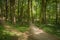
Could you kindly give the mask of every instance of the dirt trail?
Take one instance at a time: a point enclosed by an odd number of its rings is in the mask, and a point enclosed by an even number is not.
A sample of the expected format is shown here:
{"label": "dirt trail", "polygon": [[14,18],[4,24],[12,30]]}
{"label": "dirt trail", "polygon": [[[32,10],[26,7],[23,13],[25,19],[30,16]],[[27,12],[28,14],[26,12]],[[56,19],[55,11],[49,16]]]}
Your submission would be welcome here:
{"label": "dirt trail", "polygon": [[14,40],[12,39],[17,40],[27,40],[28,38],[28,36],[26,32],[23,33],[19,31],[8,25],[4,25],[5,30],[11,32],[12,36],[13,35],[11,40]]}
{"label": "dirt trail", "polygon": [[59,39],[55,36],[47,33],[41,29],[40,29],[34,25],[31,25],[30,28],[30,34],[32,35],[29,36],[29,40],[60,40],[60,39]]}
{"label": "dirt trail", "polygon": [[25,32],[23,33],[15,29],[14,29],[8,25],[5,25],[5,28],[6,30],[11,32],[18,36],[19,36],[17,40],[60,40],[58,38],[52,35],[45,32],[41,29],[40,29],[34,25],[31,25],[28,32],[29,33]]}

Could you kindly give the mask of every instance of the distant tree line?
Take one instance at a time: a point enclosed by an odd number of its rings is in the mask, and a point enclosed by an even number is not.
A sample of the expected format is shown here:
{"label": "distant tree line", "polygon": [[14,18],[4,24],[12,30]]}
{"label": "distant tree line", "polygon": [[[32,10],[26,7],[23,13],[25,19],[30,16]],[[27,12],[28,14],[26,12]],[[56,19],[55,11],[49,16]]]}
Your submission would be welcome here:
{"label": "distant tree line", "polygon": [[48,23],[55,24],[60,24],[60,1],[58,0],[0,0],[0,24],[3,23],[5,22],[3,21],[8,22],[9,22],[13,24],[17,24],[17,23],[21,25],[28,24],[31,22],[33,23],[46,24],[50,24]]}

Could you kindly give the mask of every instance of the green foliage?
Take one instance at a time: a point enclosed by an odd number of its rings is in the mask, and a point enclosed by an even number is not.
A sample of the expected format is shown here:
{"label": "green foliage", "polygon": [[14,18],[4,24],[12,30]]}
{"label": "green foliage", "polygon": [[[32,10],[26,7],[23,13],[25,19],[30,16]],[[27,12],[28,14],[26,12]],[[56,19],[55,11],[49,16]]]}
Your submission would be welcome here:
{"label": "green foliage", "polygon": [[42,24],[38,27],[41,28],[48,33],[55,35],[58,37],[60,37],[60,26],[59,28],[60,25],[55,24],[51,24],[43,25]]}
{"label": "green foliage", "polygon": [[13,27],[16,29],[20,31],[20,32],[24,32],[28,30],[29,26],[27,25],[21,25],[17,24]]}
{"label": "green foliage", "polygon": [[[57,3],[56,0],[46,0],[46,4],[45,3],[42,3],[42,0],[31,0],[28,2],[28,0],[9,0],[7,1],[8,4],[6,4],[6,0],[0,0],[0,6],[1,8],[0,8],[0,14],[1,14],[2,18],[4,17],[5,20],[4,20],[6,24],[14,28],[12,28],[22,32],[24,32],[27,31],[29,27],[29,24],[30,22],[33,22],[35,25],[39,26],[41,28],[45,31],[49,33],[56,35],[60,37],[60,27],[59,27],[60,25],[57,25],[57,24],[60,24],[60,12],[59,11],[60,11],[60,7],[59,4],[60,4],[60,0],[58,0]],[[4,27],[3,26],[0,26],[0,30],[1,31],[0,34],[2,35],[0,36],[0,40],[10,40],[10,34],[9,33],[11,33],[11,32],[8,32],[8,33],[6,32],[6,34],[5,35],[2,34],[3,29],[4,30]],[[44,21],[46,22],[46,24],[43,24]],[[43,20],[46,17],[46,20]],[[58,9],[58,6],[59,6],[59,9]],[[2,36],[2,39],[1,39],[1,36]],[[45,7],[47,8],[45,9]],[[42,8],[42,7],[44,7]],[[45,11],[43,12],[43,11]],[[57,21],[57,23],[56,22]],[[3,36],[5,36],[3,37]],[[44,0],[45,1],[45,0]],[[28,4],[29,3],[29,4]],[[46,6],[45,5],[46,5]],[[44,6],[45,6],[45,7]],[[6,7],[7,7],[7,8]],[[44,8],[44,9],[43,9]],[[58,9],[58,10],[57,10]],[[45,12],[46,12],[46,13]],[[45,14],[44,14],[45,13]],[[46,15],[45,14],[46,14]],[[44,16],[45,15],[45,16]],[[47,25],[48,24],[48,25]],[[54,24],[55,24],[55,25]],[[8,37],[8,38],[7,38]],[[5,38],[6,38],[6,39]]]}

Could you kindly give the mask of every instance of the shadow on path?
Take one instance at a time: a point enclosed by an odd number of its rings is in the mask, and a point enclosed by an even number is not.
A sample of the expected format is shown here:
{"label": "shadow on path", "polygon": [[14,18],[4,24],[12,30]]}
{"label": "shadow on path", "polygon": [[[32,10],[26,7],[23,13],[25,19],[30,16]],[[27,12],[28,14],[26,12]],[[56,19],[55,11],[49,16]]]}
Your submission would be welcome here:
{"label": "shadow on path", "polygon": [[[17,36],[19,37],[13,36],[9,39],[13,40],[60,40],[60,39],[59,39],[55,36],[52,35],[45,32],[41,29],[40,29],[34,25],[30,25],[29,31],[22,33],[19,31],[10,27],[9,25],[5,25],[5,28],[6,30],[11,32],[15,34],[15,35],[19,35]],[[28,33],[27,34],[27,32],[28,32]],[[12,38],[13,39],[11,39],[11,38]]]}
{"label": "shadow on path", "polygon": [[60,40],[60,39],[53,35],[49,34],[45,32],[41,29],[40,29],[34,25],[32,25],[30,26],[30,30],[29,30],[31,35],[28,37],[28,40]]}

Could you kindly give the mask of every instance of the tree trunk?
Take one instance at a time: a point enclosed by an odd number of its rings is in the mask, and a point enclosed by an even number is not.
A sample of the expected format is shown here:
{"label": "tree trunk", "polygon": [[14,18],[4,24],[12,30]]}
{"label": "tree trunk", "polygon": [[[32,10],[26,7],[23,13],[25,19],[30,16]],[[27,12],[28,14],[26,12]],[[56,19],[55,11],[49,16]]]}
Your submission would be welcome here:
{"label": "tree trunk", "polygon": [[10,13],[11,19],[10,19],[13,24],[16,24],[16,20],[15,13],[15,0],[10,0]]}
{"label": "tree trunk", "polygon": [[1,1],[0,12],[0,25],[4,25],[4,18],[5,20],[4,13],[4,4],[3,3],[4,1],[3,0]]}
{"label": "tree trunk", "polygon": [[6,0],[6,5],[5,3],[6,9],[6,22],[8,19],[8,4],[7,6],[8,2],[7,4],[8,1]]}
{"label": "tree trunk", "polygon": [[41,11],[42,23],[46,24],[46,0],[42,0]]}
{"label": "tree trunk", "polygon": [[56,25],[58,22],[58,12],[57,8],[58,4],[57,6],[57,0],[55,0],[56,4]]}
{"label": "tree trunk", "polygon": [[31,21],[30,16],[30,5],[31,7],[30,2],[32,0],[28,0],[28,14],[27,12],[28,17],[28,21],[29,25]]}

